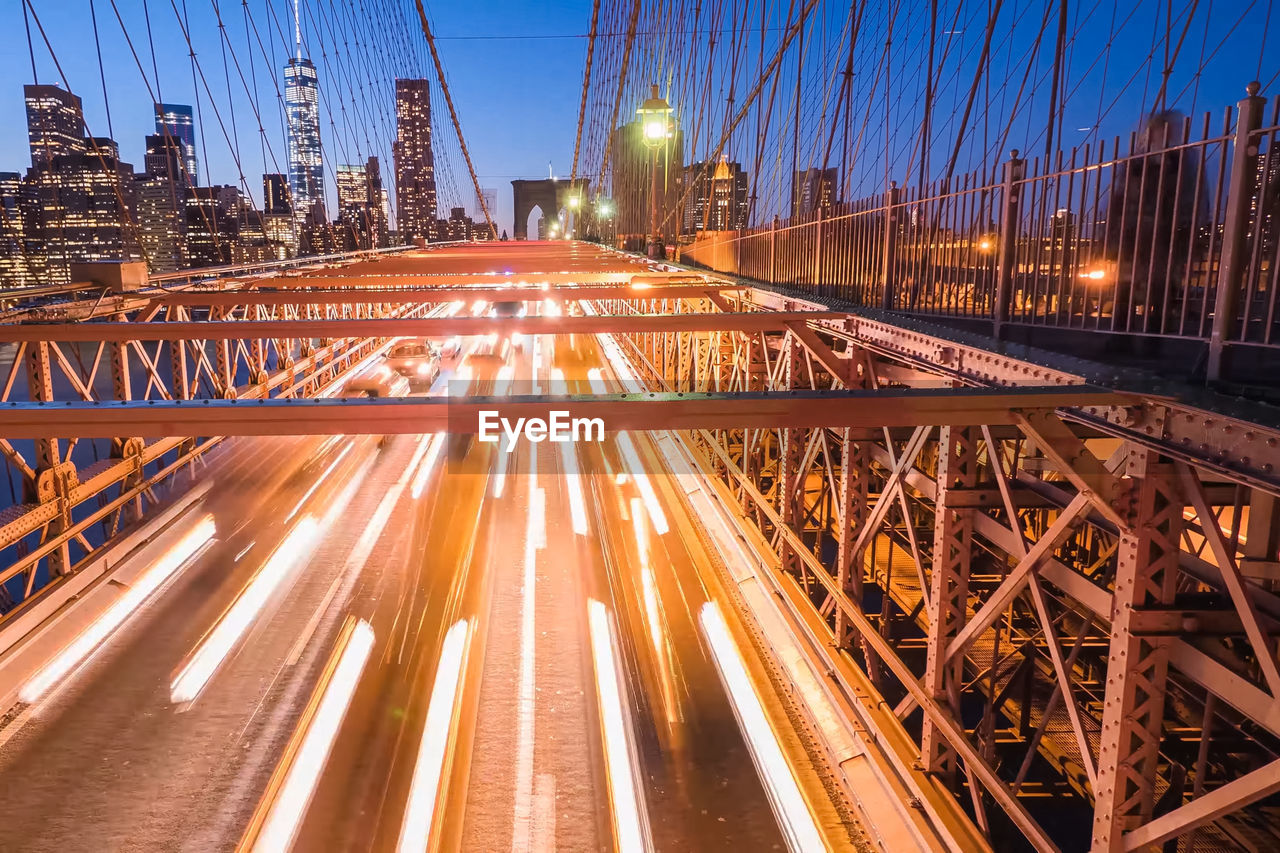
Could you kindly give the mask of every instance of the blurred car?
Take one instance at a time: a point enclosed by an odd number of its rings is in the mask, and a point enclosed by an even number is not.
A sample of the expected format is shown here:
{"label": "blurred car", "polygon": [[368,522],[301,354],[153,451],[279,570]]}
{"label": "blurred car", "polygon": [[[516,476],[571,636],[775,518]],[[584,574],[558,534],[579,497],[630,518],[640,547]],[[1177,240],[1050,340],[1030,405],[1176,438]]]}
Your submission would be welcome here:
{"label": "blurred car", "polygon": [[523,303],[519,301],[502,301],[495,302],[488,315],[493,318],[502,317],[513,317],[524,316],[525,310]]}
{"label": "blurred car", "polygon": [[425,341],[414,340],[400,342],[392,347],[385,356],[384,364],[396,373],[408,380],[411,385],[429,387],[434,383],[440,373],[440,357],[430,343]]}
{"label": "blurred car", "polygon": [[348,380],[343,387],[341,396],[347,398],[365,398],[374,399],[407,396],[411,390],[409,381],[391,369],[385,364],[380,364],[375,367],[365,371]]}
{"label": "blurred car", "polygon": [[455,358],[460,354],[462,345],[461,337],[456,335],[441,342],[439,349],[440,358]]}

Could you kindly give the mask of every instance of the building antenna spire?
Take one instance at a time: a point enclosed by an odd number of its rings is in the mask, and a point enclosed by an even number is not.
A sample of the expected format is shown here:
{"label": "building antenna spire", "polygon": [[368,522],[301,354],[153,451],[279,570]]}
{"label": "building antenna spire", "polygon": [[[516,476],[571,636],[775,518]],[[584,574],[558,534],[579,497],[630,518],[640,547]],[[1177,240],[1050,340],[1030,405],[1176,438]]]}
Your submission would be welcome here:
{"label": "building antenna spire", "polygon": [[299,0],[294,0],[295,35],[296,51],[296,58],[300,63],[302,56],[302,48],[300,27]]}

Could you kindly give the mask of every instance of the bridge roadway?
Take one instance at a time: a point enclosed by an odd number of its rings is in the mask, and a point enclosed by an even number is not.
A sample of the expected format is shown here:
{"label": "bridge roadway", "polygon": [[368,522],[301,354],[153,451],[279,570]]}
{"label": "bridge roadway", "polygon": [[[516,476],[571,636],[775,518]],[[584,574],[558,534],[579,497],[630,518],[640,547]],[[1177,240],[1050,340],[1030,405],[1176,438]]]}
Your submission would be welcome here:
{"label": "bridge roadway", "polygon": [[[493,445],[433,446],[430,437],[396,436],[380,448],[373,437],[238,439],[216,452],[207,496],[129,560],[153,563],[207,511],[216,520],[216,540],[186,565],[83,666],[30,705],[15,705],[0,732],[0,797],[6,805],[5,850],[231,850],[286,797],[285,759],[321,718],[306,711],[323,686],[350,616],[368,623],[374,641],[326,760],[302,774],[316,785],[295,836],[296,850],[394,850],[414,787],[418,750],[451,625],[467,619],[470,629],[437,814],[439,850],[596,850],[614,847],[617,796],[610,796],[607,724],[591,648],[588,601],[600,601],[611,617],[644,814],[657,850],[785,850],[784,840],[697,619],[704,602],[718,602],[828,846],[853,849],[862,832],[829,794],[728,597],[669,476],[650,480],[671,530],[660,536],[636,480],[617,477],[625,468],[614,439],[581,449],[576,477],[555,445],[522,445],[502,467]],[[170,685],[189,660],[262,588],[264,578],[279,578],[194,701],[175,701]],[[607,367],[591,337],[547,337],[539,382],[562,369],[569,391],[589,392],[587,370]],[[466,355],[477,390],[494,390],[500,359]],[[533,376],[532,338],[508,362],[517,378]],[[660,473],[663,464],[645,438],[635,437],[647,469]],[[574,491],[582,488],[584,534],[575,533]],[[528,538],[544,540],[527,582]]]}

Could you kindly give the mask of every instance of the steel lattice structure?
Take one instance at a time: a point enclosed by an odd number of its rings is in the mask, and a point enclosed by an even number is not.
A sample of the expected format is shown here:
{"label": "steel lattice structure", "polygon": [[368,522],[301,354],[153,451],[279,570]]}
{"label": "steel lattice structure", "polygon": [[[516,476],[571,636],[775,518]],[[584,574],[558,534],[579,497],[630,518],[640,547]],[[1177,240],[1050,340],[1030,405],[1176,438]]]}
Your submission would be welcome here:
{"label": "steel lattice structure", "polygon": [[[462,249],[282,277],[224,280],[211,288],[129,294],[63,305],[56,317],[19,314],[0,334],[19,348],[0,395],[0,451],[22,478],[24,498],[0,527],[6,579],[22,575],[29,595],[45,572],[56,583],[156,498],[155,488],[195,465],[222,435],[292,432],[418,432],[447,424],[442,406],[426,400],[333,402],[324,393],[400,334],[478,333],[491,328],[613,336],[648,391],[567,401],[630,429],[680,429],[778,558],[774,576],[799,628],[818,641],[842,704],[894,758],[890,768],[928,822],[959,846],[997,844],[1015,830],[1040,849],[1056,849],[1062,829],[1046,818],[1046,795],[1066,795],[1071,816],[1092,814],[1096,850],[1142,849],[1178,837],[1247,845],[1271,843],[1266,797],[1280,786],[1280,679],[1274,647],[1280,604],[1275,594],[1280,431],[1137,389],[1103,390],[1082,366],[1051,367],[982,347],[979,340],[851,313],[728,280],[664,269],[646,271],[623,257],[579,250],[551,273],[493,273]],[[587,305],[584,317],[488,320],[445,314],[472,299],[543,299]],[[109,457],[89,466],[71,460],[84,436],[113,435]],[[514,397],[461,403],[543,413],[564,399]]]}
{"label": "steel lattice structure", "polygon": [[[784,588],[830,646],[830,663],[865,718],[884,700],[894,704],[887,738],[909,738],[903,773],[916,779],[922,801],[936,779],[953,788],[983,828],[1001,811],[1038,848],[1053,849],[1054,841],[1019,795],[1070,791],[1093,808],[1093,850],[1143,849],[1196,830],[1204,842],[1269,845],[1271,810],[1239,811],[1278,789],[1277,706],[1275,560],[1276,431],[1157,397],[1140,396],[1119,407],[1071,406],[977,426],[944,422],[910,428],[699,430],[694,436],[719,476],[776,550]],[[1084,377],[869,318],[851,317],[842,323],[792,324],[785,333],[733,334],[638,333],[627,336],[631,359],[655,386],[670,390],[773,390],[1085,383]],[[740,299],[708,298],[722,310],[823,308],[757,289]],[[666,303],[631,310],[694,311],[707,306]]]}

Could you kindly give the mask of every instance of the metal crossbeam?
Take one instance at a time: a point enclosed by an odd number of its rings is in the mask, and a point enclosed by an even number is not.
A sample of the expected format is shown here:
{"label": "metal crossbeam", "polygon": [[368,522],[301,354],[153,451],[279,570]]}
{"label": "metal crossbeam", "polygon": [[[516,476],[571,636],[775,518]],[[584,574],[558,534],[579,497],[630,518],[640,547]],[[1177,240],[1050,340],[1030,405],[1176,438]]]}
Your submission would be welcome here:
{"label": "metal crossbeam", "polygon": [[[435,272],[425,269],[421,272],[380,274],[377,266],[354,269],[347,275],[305,275],[264,278],[251,280],[256,287],[294,288],[337,287],[444,286],[449,287],[482,285],[515,286],[519,283],[562,285],[610,284],[648,287],[669,286],[707,286],[712,280],[696,274],[637,273],[634,268],[612,271],[575,270],[561,271],[515,270],[511,272]],[[723,289],[739,289],[742,285],[733,285],[722,281]]]}
{"label": "metal crossbeam", "polygon": [[571,334],[657,332],[732,331],[754,332],[780,330],[788,324],[838,316],[833,312],[751,312],[730,314],[710,313],[607,315],[557,317],[464,317],[244,320],[0,325],[0,342],[43,341],[75,342],[124,341],[219,340],[259,338],[332,338],[477,335],[492,333]]}
{"label": "metal crossbeam", "polygon": [[631,284],[575,285],[556,285],[544,290],[539,287],[500,287],[472,282],[455,286],[441,286],[434,283],[395,288],[384,282],[368,287],[359,286],[343,287],[340,280],[327,281],[324,289],[289,288],[285,289],[246,288],[233,290],[172,292],[158,297],[158,301],[170,305],[207,306],[343,304],[371,303],[382,304],[445,302],[482,299],[496,301],[538,301],[549,299],[557,303],[580,299],[710,299],[712,294],[742,288],[728,283],[653,285],[636,289]]}
{"label": "metal crossbeam", "polygon": [[767,392],[577,396],[362,399],[275,399],[250,401],[220,400],[78,403],[11,403],[0,407],[0,433],[14,440],[53,434],[65,437],[347,434],[416,434],[439,431],[474,432],[481,412],[495,412],[513,422],[518,418],[549,418],[551,411],[567,411],[572,418],[602,418],[606,430],[722,429],[837,426],[868,427],[946,424],[970,425],[1009,422],[1017,413],[1066,405],[1115,405],[1122,397],[1110,391],[1028,387],[1024,389],[891,389],[879,391],[814,392]]}

